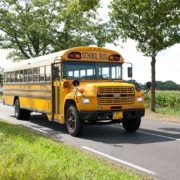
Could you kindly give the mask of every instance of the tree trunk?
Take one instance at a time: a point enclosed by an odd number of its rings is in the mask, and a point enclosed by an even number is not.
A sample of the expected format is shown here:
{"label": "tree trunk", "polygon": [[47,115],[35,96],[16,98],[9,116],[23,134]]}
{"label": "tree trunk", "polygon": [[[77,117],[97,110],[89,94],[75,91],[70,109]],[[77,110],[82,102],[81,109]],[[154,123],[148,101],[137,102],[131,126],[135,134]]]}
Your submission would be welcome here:
{"label": "tree trunk", "polygon": [[154,55],[152,56],[151,67],[151,80],[152,84],[151,93],[151,111],[154,112],[155,112],[155,95],[156,81],[155,77],[156,73],[155,69],[156,59],[156,55]]}

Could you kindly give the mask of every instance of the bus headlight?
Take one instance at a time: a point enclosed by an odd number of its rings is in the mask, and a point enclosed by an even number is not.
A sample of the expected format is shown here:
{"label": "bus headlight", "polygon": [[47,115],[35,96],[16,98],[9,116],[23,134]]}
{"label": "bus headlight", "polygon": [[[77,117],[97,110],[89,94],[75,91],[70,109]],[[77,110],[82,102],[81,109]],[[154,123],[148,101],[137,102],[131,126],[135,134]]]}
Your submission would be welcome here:
{"label": "bus headlight", "polygon": [[137,97],[137,101],[138,103],[142,103],[143,99],[142,97]]}
{"label": "bus headlight", "polygon": [[90,99],[88,98],[83,98],[82,101],[83,104],[89,104],[90,103]]}

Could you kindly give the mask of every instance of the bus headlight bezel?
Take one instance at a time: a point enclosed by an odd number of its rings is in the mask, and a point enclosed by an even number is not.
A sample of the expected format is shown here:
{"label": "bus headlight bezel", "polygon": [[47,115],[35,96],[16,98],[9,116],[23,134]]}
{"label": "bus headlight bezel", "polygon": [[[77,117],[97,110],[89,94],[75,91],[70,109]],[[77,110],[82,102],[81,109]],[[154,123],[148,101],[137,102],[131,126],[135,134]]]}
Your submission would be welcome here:
{"label": "bus headlight bezel", "polygon": [[89,104],[90,103],[90,99],[88,98],[83,98],[82,101],[83,104]]}

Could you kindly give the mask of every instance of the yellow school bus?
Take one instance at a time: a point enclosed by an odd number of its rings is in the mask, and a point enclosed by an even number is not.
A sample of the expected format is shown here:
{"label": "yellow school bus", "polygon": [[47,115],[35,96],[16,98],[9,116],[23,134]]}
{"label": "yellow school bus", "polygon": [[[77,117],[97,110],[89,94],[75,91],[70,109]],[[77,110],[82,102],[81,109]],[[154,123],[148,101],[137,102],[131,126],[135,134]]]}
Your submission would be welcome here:
{"label": "yellow school bus", "polygon": [[81,133],[85,124],[112,123],[122,123],[126,131],[135,131],[140,127],[141,119],[145,112],[144,107],[144,99],[141,92],[132,84],[123,82],[122,71],[124,60],[122,56],[118,52],[104,48],[94,47],[76,47],[73,48],[19,62],[13,63],[11,67],[4,69],[3,82],[3,103],[6,105],[14,106],[15,112],[15,117],[18,119],[29,119],[31,112],[36,112],[45,113],[50,121],[55,121],[61,124],[66,124],[68,133],[73,136],[79,136]]}

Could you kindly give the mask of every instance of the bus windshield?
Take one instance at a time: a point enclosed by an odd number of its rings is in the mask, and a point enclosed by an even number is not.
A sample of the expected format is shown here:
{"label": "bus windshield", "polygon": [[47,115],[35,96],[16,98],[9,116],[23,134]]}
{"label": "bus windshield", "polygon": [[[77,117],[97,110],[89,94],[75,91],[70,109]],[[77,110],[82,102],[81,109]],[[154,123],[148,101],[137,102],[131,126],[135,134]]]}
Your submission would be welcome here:
{"label": "bus windshield", "polygon": [[119,63],[112,63],[88,62],[63,62],[63,78],[70,79],[100,79],[121,80],[122,78],[122,65]]}

